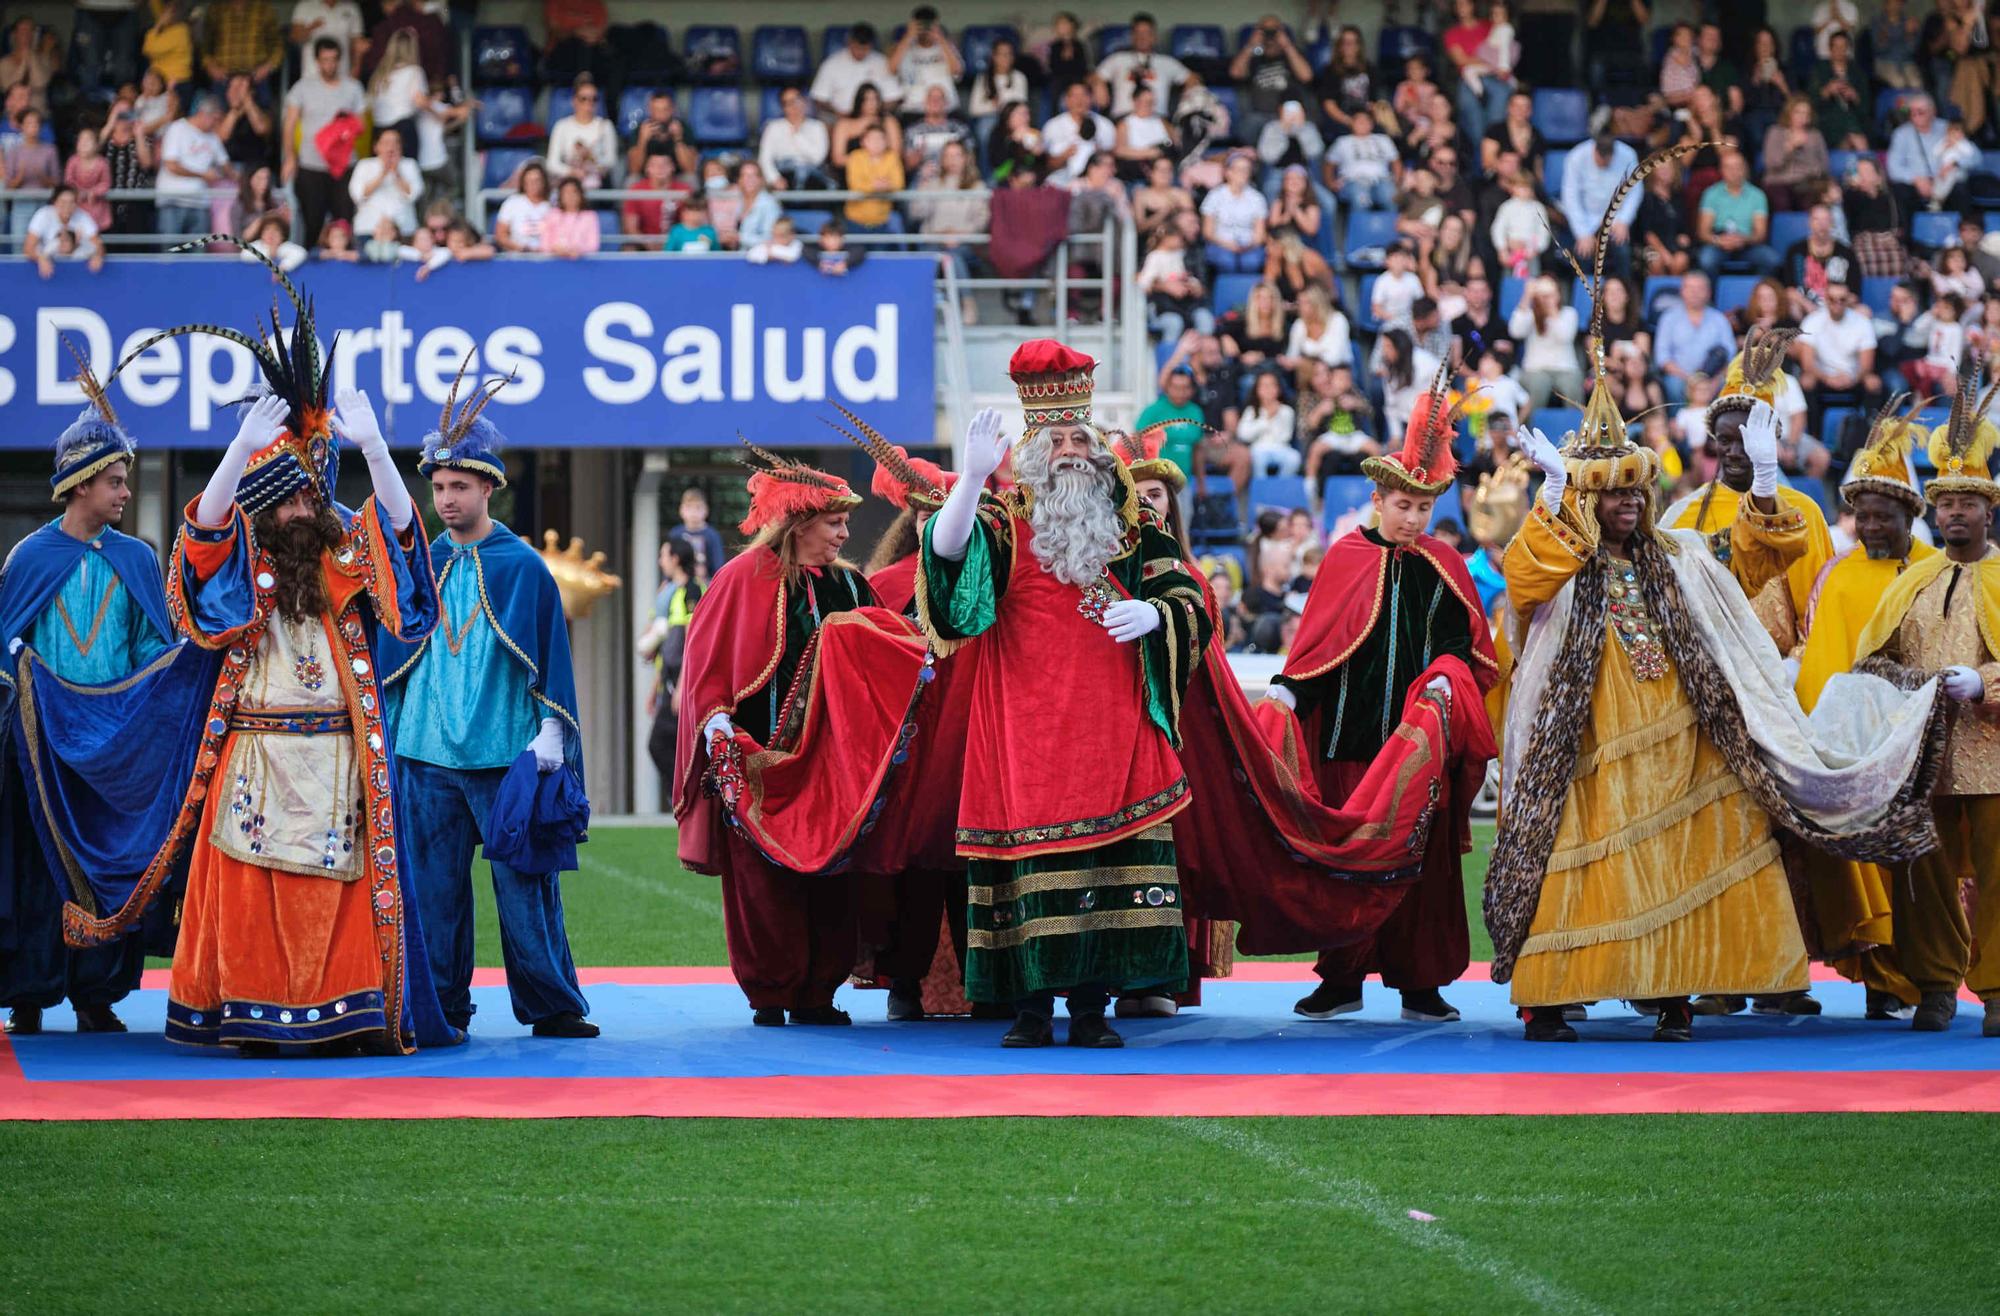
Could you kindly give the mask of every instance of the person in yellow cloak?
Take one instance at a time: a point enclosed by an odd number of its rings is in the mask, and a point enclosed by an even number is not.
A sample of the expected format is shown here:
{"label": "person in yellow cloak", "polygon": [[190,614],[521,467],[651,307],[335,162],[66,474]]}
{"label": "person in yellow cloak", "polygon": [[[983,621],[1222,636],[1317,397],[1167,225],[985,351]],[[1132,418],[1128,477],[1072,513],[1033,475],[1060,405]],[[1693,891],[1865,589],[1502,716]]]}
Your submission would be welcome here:
{"label": "person in yellow cloak", "polygon": [[1943,431],[1931,434],[1929,452],[1939,472],[1926,490],[1945,551],[1913,563],[1888,588],[1856,645],[1859,665],[1907,683],[1936,677],[1954,704],[1946,755],[1933,800],[1940,845],[1911,863],[1892,888],[1894,944],[1901,969],[1921,993],[1911,1024],[1918,1031],[1945,1031],[1954,1017],[1961,982],[1985,1002],[1984,1036],[2000,1038],[2000,548],[1989,539],[1993,514],[2000,492],[1990,467],[2000,433],[1986,416],[2000,385],[1978,394],[1982,363],[1973,352],[1965,363],[1950,419]]}

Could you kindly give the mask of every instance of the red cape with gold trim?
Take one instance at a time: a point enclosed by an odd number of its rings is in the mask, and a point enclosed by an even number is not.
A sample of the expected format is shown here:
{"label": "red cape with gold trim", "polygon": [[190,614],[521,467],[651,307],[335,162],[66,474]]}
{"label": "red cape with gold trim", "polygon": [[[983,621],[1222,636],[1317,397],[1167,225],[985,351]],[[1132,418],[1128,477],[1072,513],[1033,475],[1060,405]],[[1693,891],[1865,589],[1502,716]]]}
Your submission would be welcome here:
{"label": "red cape with gold trim", "polygon": [[[1283,676],[1304,679],[1319,676],[1345,662],[1367,637],[1385,603],[1385,584],[1390,550],[1374,543],[1358,530],[1339,536],[1328,548],[1309,595],[1299,629],[1284,666]],[[1468,611],[1473,639],[1473,674],[1482,690],[1490,688],[1499,678],[1499,665],[1476,587],[1462,557],[1444,542],[1425,533],[1409,550],[1424,558]]]}

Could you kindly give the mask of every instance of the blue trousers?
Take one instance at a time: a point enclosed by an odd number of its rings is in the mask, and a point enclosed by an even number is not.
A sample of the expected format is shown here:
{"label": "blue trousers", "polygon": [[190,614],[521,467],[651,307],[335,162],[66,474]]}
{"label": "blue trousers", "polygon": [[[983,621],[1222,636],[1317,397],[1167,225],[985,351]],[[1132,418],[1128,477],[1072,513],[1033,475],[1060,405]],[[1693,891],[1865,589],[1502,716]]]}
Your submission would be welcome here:
{"label": "blue trousers", "polygon": [[[432,976],[443,1011],[450,1021],[462,1027],[476,1010],[469,995],[474,966],[473,849],[480,843],[504,769],[456,770],[399,758],[397,781]],[[558,873],[523,874],[502,863],[491,865],[507,981],[514,1015],[524,1025],[567,1013],[585,1016],[589,1008],[578,983],[564,924]]]}

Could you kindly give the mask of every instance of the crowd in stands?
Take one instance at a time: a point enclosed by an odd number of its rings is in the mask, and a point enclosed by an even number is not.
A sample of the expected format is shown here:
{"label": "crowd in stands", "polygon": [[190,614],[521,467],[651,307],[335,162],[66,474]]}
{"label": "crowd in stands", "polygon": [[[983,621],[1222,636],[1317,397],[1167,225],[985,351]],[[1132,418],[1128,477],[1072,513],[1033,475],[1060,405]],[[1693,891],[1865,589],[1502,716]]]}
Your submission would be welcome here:
{"label": "crowd in stands", "polygon": [[[1969,347],[2000,338],[2000,300],[1985,294],[2000,266],[2000,125],[1993,110],[2000,60],[1978,0],[1822,2],[1789,34],[1763,26],[1763,4],[1703,5],[1701,22],[1657,22],[1647,0],[1513,7],[1508,0],[1429,2],[1371,32],[1329,21],[1323,2],[1299,31],[1271,14],[1235,32],[1132,15],[1055,13],[1042,31],[954,24],[926,3],[888,34],[860,21],[813,36],[798,28],[614,24],[602,0],[546,0],[540,31],[481,26],[477,4],[431,0],[207,0],[83,0],[67,36],[22,17],[5,28],[0,160],[12,202],[4,236],[49,272],[64,258],[101,265],[107,234],[231,235],[290,265],[310,259],[412,261],[419,275],[507,252],[578,258],[606,249],[739,252],[754,262],[812,261],[834,274],[886,244],[919,243],[962,278],[1045,278],[1064,249],[1076,274],[1098,274],[1106,254],[1064,238],[1131,226],[1160,369],[1161,397],[1200,492],[1219,476],[1246,531],[1274,480],[1335,523],[1326,490],[1399,432],[1441,362],[1478,390],[1467,455],[1488,453],[1493,425],[1558,427],[1596,384],[1582,351],[1590,310],[1570,262],[1606,261],[1606,358],[1621,406],[1684,481],[1706,473],[1699,408],[1750,325],[1797,326],[1785,469],[1821,489],[1839,476],[1867,411],[1896,390],[1947,391]],[[1621,200],[1605,253],[1595,251],[1597,221],[1641,156],[1681,143],[1689,149]],[[1024,325],[1076,312],[1015,288],[1004,303]],[[478,176],[462,177],[467,132],[481,151]]]}

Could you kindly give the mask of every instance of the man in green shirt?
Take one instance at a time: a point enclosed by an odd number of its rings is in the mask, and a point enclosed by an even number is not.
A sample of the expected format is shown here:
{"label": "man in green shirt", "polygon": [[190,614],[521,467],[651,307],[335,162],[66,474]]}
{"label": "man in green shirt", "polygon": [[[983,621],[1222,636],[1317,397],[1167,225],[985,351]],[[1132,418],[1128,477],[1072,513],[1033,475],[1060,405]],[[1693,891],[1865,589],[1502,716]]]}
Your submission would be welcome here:
{"label": "man in green shirt", "polygon": [[1195,381],[1192,372],[1185,366],[1179,366],[1167,376],[1164,396],[1158,397],[1141,412],[1135,422],[1135,429],[1143,431],[1157,425],[1166,426],[1160,453],[1162,459],[1172,462],[1193,483],[1195,450],[1205,431],[1204,413],[1194,399]]}
{"label": "man in green shirt", "polygon": [[1768,244],[1770,208],[1766,194],[1748,179],[1748,162],[1740,151],[1726,148],[1721,157],[1722,180],[1705,189],[1700,199],[1697,218],[1698,264],[1711,279],[1719,277],[1728,261],[1747,266],[1761,276],[1771,275],[1780,264],[1778,253]]}

